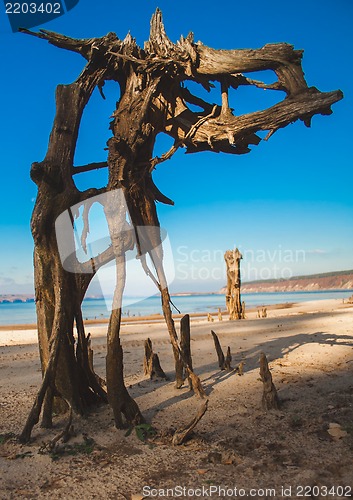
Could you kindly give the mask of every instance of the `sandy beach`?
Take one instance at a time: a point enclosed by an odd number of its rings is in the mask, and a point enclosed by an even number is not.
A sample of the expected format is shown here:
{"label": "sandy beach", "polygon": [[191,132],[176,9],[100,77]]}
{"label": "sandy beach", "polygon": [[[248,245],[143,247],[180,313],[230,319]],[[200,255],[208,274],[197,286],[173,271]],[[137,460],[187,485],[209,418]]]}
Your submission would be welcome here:
{"label": "sandy beach", "polygon": [[[56,417],[54,430],[47,430],[35,427],[30,445],[22,446],[16,441],[38,389],[41,377],[35,327],[7,327],[0,330],[0,435],[0,467],[1,473],[0,498],[103,498],[122,499],[162,497],[166,488],[185,487],[183,498],[196,498],[196,490],[202,492],[205,499],[211,487],[229,488],[227,496],[220,490],[212,490],[212,498],[238,498],[230,495],[230,489],[243,489],[254,498],[300,498],[300,487],[317,487],[315,498],[350,498],[353,475],[353,307],[339,299],[301,303],[268,309],[268,318],[258,319],[256,310],[247,312],[247,319],[239,321],[217,320],[210,324],[205,317],[194,317],[191,322],[192,350],[194,369],[201,379],[209,400],[209,409],[195,429],[192,439],[180,447],[172,447],[171,440],[173,431],[187,423],[196,413],[202,402],[190,393],[186,384],[181,390],[174,389],[172,352],[165,324],[159,319],[125,322],[122,327],[126,383],[148,422],[156,429],[157,434],[147,443],[140,441],[134,431],[129,435],[114,428],[112,413],[108,406],[96,407],[86,418],[74,417],[75,437],[62,450],[58,456],[51,455],[43,444],[52,439],[65,425],[66,417]],[[267,355],[273,378],[281,403],[280,411],[265,412],[261,406],[262,383],[259,379],[259,356],[262,351]],[[163,368],[171,380],[160,382],[150,381],[143,374],[144,340],[150,336]],[[90,324],[85,327],[91,333],[95,368],[99,375],[104,376],[106,347],[105,342],[106,324]],[[233,368],[244,360],[244,376],[219,370],[210,329],[217,333],[224,351],[231,346]],[[283,495],[283,487],[291,488],[290,495]],[[331,488],[331,495],[324,495],[324,487]],[[162,489],[156,496],[152,488]]]}

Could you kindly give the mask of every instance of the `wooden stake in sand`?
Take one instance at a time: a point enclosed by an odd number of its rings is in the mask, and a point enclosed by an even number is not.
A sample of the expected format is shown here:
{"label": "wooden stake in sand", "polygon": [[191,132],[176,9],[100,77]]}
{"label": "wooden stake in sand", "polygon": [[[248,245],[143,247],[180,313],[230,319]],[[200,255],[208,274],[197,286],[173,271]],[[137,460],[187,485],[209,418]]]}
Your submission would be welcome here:
{"label": "wooden stake in sand", "polygon": [[149,337],[145,342],[145,353],[143,367],[144,365],[144,374],[149,376],[151,380],[163,379],[167,380],[167,376],[161,367],[159,359],[158,354],[154,353],[153,350],[152,342]]}
{"label": "wooden stake in sand", "polygon": [[211,329],[211,334],[212,334],[215,346],[216,351],[218,358],[218,363],[221,370],[224,370],[225,368],[225,357],[218,338],[217,334],[212,330]]}
{"label": "wooden stake in sand", "polygon": [[[192,358],[191,353],[191,348],[190,341],[191,343],[190,328],[190,316],[187,314],[182,317],[180,323],[180,347],[183,354],[183,358],[187,363],[191,370],[193,370]],[[191,379],[188,374],[187,366],[184,366],[184,379],[188,377],[189,388],[192,389],[192,383]]]}
{"label": "wooden stake in sand", "polygon": [[273,383],[271,373],[269,369],[268,362],[265,354],[261,352],[260,359],[260,376],[263,383],[263,390],[262,405],[265,410],[278,409],[279,407],[279,400],[276,389]]}
{"label": "wooden stake in sand", "polygon": [[230,346],[228,346],[227,350],[227,354],[225,360],[225,370],[227,371],[231,371],[234,369],[231,366],[232,357],[231,354]]}
{"label": "wooden stake in sand", "polygon": [[232,370],[231,363],[232,359],[230,347],[228,346],[227,350],[227,354],[226,357],[225,357],[221,346],[217,335],[212,329],[211,333],[213,337],[216,351],[218,358],[218,363],[221,370],[233,371]]}

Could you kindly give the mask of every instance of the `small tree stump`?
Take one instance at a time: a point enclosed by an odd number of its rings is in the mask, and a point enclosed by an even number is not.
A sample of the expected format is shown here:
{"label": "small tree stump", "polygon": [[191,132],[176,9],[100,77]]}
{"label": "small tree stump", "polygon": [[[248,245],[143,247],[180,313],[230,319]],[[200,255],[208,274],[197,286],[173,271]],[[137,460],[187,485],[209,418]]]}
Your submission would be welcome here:
{"label": "small tree stump", "polygon": [[90,333],[88,333],[87,338],[88,363],[89,367],[89,368],[96,379],[101,388],[106,389],[106,381],[97,374],[94,370],[94,352],[91,346],[91,340]]}
{"label": "small tree stump", "polygon": [[241,319],[246,319],[245,311],[246,309],[245,301],[242,301],[241,314]]}
{"label": "small tree stump", "polygon": [[219,341],[218,337],[215,332],[211,330],[211,333],[213,337],[216,351],[218,358],[218,363],[221,370],[225,370],[225,359],[224,354]]}
{"label": "small tree stump", "polygon": [[[190,316],[187,314],[182,317],[180,323],[180,347],[183,354],[183,358],[187,363],[190,369],[193,370],[190,340],[191,340],[190,333]],[[188,378],[189,388],[192,389],[192,381],[189,375],[189,372],[184,365],[184,380],[186,377]]]}
{"label": "small tree stump", "polygon": [[89,368],[90,368],[93,373],[94,371],[94,354],[93,350],[91,346],[91,342],[90,333],[88,333],[87,338],[87,342],[88,360]]}
{"label": "small tree stump", "polygon": [[163,379],[168,380],[166,375],[161,367],[158,355],[153,352],[152,342],[149,337],[145,342],[145,353],[143,367],[144,365],[144,374],[149,376],[151,380]]}
{"label": "small tree stump", "polygon": [[276,389],[273,383],[271,373],[269,369],[268,362],[265,354],[261,352],[260,359],[260,376],[263,383],[263,390],[262,405],[265,410],[278,409],[279,407],[279,400]]}
{"label": "small tree stump", "polygon": [[237,371],[239,376],[243,376],[244,374],[244,361],[241,361],[237,367]]}
{"label": "small tree stump", "polygon": [[208,400],[207,399],[201,406],[198,411],[196,415],[188,424],[181,428],[175,431],[172,441],[172,445],[180,445],[185,442],[190,435],[194,428],[201,419],[207,410],[208,406]]}
{"label": "small tree stump", "polygon": [[225,365],[225,370],[230,372],[231,371],[233,370],[231,366],[232,357],[231,354],[230,346],[228,346],[227,350],[227,354],[225,360],[224,367]]}

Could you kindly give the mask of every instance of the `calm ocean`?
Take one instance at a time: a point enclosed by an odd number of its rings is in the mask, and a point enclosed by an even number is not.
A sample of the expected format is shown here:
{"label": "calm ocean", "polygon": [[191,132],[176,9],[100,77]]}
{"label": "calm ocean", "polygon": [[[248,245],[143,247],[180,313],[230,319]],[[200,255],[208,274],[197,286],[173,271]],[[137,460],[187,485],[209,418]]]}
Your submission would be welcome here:
{"label": "calm ocean", "polygon": [[[243,294],[242,297],[248,307],[276,304],[289,302],[298,302],[328,299],[345,299],[352,295],[352,291],[346,291],[338,290],[336,291],[296,292],[290,293],[261,293]],[[172,297],[172,301],[181,313],[216,312],[219,307],[225,310],[225,299],[224,295],[213,294],[211,295],[189,295]],[[35,308],[35,303],[0,303],[0,325],[19,324],[34,324],[36,321]],[[126,316],[141,316],[162,313],[161,302],[159,296],[154,296],[143,300],[140,300],[123,308],[123,314]],[[109,318],[109,312],[104,299],[88,299],[83,302],[83,315],[85,319]]]}

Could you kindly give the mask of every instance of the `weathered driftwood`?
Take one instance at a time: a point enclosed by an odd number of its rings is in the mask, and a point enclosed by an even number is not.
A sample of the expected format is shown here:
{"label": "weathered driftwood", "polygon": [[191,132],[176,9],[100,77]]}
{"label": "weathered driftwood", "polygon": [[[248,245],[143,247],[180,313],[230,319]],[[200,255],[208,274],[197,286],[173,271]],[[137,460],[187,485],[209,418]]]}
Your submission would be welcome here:
{"label": "weathered driftwood", "polygon": [[180,445],[184,443],[188,438],[197,424],[205,414],[208,408],[208,400],[205,400],[203,404],[200,407],[195,417],[186,425],[175,432],[172,441],[172,445]]}
{"label": "weathered driftwood", "polygon": [[50,347],[50,354],[48,362],[41,385],[29,414],[27,418],[26,423],[19,437],[20,443],[25,443],[29,441],[33,427],[38,423],[44,400],[47,390],[53,382],[57,363],[58,362],[60,343],[60,335],[53,335],[53,341]]}
{"label": "weathered driftwood", "polygon": [[[158,8],[152,19],[149,39],[141,49],[129,33],[122,41],[112,32],[100,38],[76,39],[44,30],[37,33],[22,31],[47,41],[57,47],[79,53],[86,61],[86,65],[74,83],[58,86],[56,93],[56,114],[45,159],[32,165],[31,177],[39,189],[30,225],[34,241],[34,267],[39,344],[43,381],[32,415],[43,410],[43,422],[50,426],[53,406],[59,402],[57,395],[69,402],[74,412],[83,414],[89,404],[105,400],[106,396],[91,369],[81,311],[81,305],[90,282],[101,266],[115,259],[118,281],[114,297],[119,304],[125,285],[125,253],[135,245],[143,268],[161,291],[163,311],[172,345],[177,371],[188,364],[181,350],[170,307],[170,298],[161,255],[156,256],[153,250],[160,247],[162,241],[156,207],[157,202],[173,204],[172,200],[160,192],[152,178],[154,167],[170,158],[181,146],[189,153],[204,151],[244,154],[261,141],[256,131],[268,131],[266,140],[277,130],[299,119],[309,126],[313,114],[331,114],[331,105],[342,98],[341,90],[323,93],[314,87],[307,87],[301,65],[302,52],[285,43],[270,44],[258,49],[244,50],[216,50],[195,42],[191,33],[176,43],[171,42],[165,33],[161,13]],[[121,190],[126,200],[126,211],[111,205],[104,208],[113,243],[98,256],[80,263],[75,273],[63,269],[56,239],[55,220],[74,205],[85,204],[84,229],[82,235],[83,249],[88,231],[88,215],[92,197]],[[96,87],[102,94],[105,81],[116,81],[120,86],[120,97],[112,113],[111,136],[108,142],[108,157],[99,162],[75,166],[74,161],[78,133],[84,110]],[[106,375],[108,400],[113,410],[116,427],[122,427],[126,420],[130,425],[143,420],[139,408],[126,389],[123,374],[123,353],[120,341],[121,305],[111,312],[107,335]],[[268,109],[237,116],[233,114],[228,102],[229,89],[247,85],[286,93],[286,98]],[[108,168],[109,179],[107,186],[80,191],[73,180],[75,175],[101,168]],[[183,83],[191,80],[208,89],[215,82],[219,84],[222,106],[210,104],[189,91]],[[142,244],[114,233],[115,223],[128,225],[127,234],[135,234],[138,228],[155,228]],[[174,145],[160,157],[153,157],[154,144],[159,133],[166,133],[174,139]],[[277,80],[270,85],[243,74],[272,69]],[[199,379],[188,366],[188,370],[195,392],[203,397],[204,393]],[[60,350],[54,365],[51,360],[56,337],[60,337]],[[146,255],[151,258],[154,274],[148,269]],[[27,425],[24,435],[29,439],[31,429]],[[74,227],[67,237],[74,239]],[[125,222],[128,209],[130,223]]]}
{"label": "weathered driftwood", "polygon": [[226,371],[231,371],[234,369],[231,367],[231,363],[232,359],[230,346],[228,346],[227,351],[227,352],[224,365]]}
{"label": "weathered driftwood", "polygon": [[242,301],[241,312],[241,319],[246,319],[246,308],[245,301]]}
{"label": "weathered driftwood", "polygon": [[221,370],[225,370],[225,357],[221,346],[217,335],[212,329],[211,332],[214,342],[217,355],[218,359],[218,363],[219,367]]}
{"label": "weathered driftwood", "polygon": [[181,350],[183,354],[183,358],[187,361],[187,365],[184,368],[184,379],[188,377],[189,388],[192,389],[192,382],[189,376],[188,367],[193,371],[193,365],[192,361],[191,348],[190,323],[190,316],[187,314],[182,317],[180,321],[180,344]]}
{"label": "weathered driftwood", "polygon": [[225,252],[224,257],[226,263],[227,275],[226,304],[230,320],[238,319],[242,319],[244,316],[242,312],[241,295],[241,285],[240,262],[242,255],[237,248],[233,251],[229,250]]}
{"label": "weathered driftwood", "polygon": [[162,379],[167,380],[167,376],[161,367],[159,358],[157,353],[154,353],[153,350],[152,342],[149,337],[145,342],[145,352],[143,365],[144,367],[144,374],[149,376],[150,380],[155,380]]}
{"label": "weathered driftwood", "polygon": [[228,346],[227,351],[226,357],[225,357],[217,335],[212,329],[211,332],[214,342],[217,355],[218,359],[218,363],[221,370],[233,371],[232,370],[231,363],[232,359],[230,346]]}
{"label": "weathered driftwood", "polygon": [[236,369],[237,372],[239,376],[243,376],[244,374],[244,363],[245,365],[244,361],[241,361],[238,365]]}
{"label": "weathered driftwood", "polygon": [[91,346],[91,342],[90,333],[88,333],[87,338],[88,358],[88,362],[91,373],[94,375],[99,385],[104,391],[106,390],[106,384],[105,380],[98,375],[94,370],[94,352]]}
{"label": "weathered driftwood", "polygon": [[279,407],[279,400],[276,389],[273,383],[271,373],[269,369],[268,362],[265,354],[261,352],[260,359],[260,376],[263,383],[263,390],[262,405],[265,410],[278,409]]}

